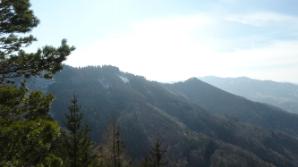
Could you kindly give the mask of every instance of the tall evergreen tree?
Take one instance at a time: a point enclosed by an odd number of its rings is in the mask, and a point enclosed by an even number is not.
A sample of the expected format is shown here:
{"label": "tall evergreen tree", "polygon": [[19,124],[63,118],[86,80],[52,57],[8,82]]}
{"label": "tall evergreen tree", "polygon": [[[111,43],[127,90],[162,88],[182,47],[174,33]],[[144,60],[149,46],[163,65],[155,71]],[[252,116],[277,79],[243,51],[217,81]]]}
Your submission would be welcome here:
{"label": "tall evergreen tree", "polygon": [[112,155],[113,163],[113,167],[119,167],[123,166],[121,164],[121,153],[122,149],[120,145],[121,144],[120,137],[120,133],[119,129],[115,124],[112,129]]}
{"label": "tall evergreen tree", "polygon": [[100,149],[98,153],[100,158],[99,157],[100,165],[103,167],[130,167],[131,163],[128,159],[124,152],[124,147],[122,141],[121,142],[120,130],[119,126],[116,123],[116,121],[113,121],[111,125],[109,127],[106,135],[105,138],[104,144],[100,147]]}
{"label": "tall evergreen tree", "polygon": [[96,159],[95,154],[93,150],[94,146],[89,136],[89,130],[87,126],[82,124],[82,119],[83,117],[81,112],[80,114],[80,108],[78,104],[77,98],[78,97],[74,96],[71,101],[71,103],[69,107],[69,111],[66,115],[66,129],[63,133],[64,147],[61,149],[65,149],[67,154],[66,159],[65,161],[67,166],[72,167],[80,167],[84,166],[88,167],[94,165]]}
{"label": "tall evergreen tree", "polygon": [[144,167],[163,167],[167,165],[167,160],[166,162],[165,156],[166,150],[162,148],[161,140],[157,139],[149,153],[148,157],[145,157],[145,158],[142,165]]}
{"label": "tall evergreen tree", "polygon": [[65,40],[62,40],[62,45],[57,48],[50,46],[46,46],[38,50],[34,53],[28,53],[23,50],[37,39],[31,35],[27,35],[33,28],[37,26],[39,22],[30,8],[30,4],[29,0],[1,0],[0,3],[0,166],[60,166],[62,162],[61,158],[54,154],[53,149],[53,144],[59,137],[60,133],[60,129],[58,125],[48,114],[50,105],[53,98],[51,95],[45,95],[37,91],[30,91],[24,87],[18,87],[13,84],[16,79],[21,78],[28,78],[32,76],[38,76],[46,78],[52,77],[54,73],[62,68],[61,62],[69,55],[74,48],[68,46]]}

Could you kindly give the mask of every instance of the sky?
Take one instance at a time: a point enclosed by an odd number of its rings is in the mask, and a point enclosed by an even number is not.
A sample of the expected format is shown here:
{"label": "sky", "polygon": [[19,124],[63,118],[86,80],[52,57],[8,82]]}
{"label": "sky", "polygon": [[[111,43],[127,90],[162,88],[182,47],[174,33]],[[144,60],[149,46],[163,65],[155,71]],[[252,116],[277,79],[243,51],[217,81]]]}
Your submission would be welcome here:
{"label": "sky", "polygon": [[70,44],[75,46],[76,50],[69,56],[65,63],[72,66],[79,67],[91,65],[113,65],[118,67],[123,71],[144,76],[148,79],[163,82],[171,82],[184,80],[193,77],[209,76],[232,77],[244,76],[264,80],[271,80],[298,83],[298,0],[292,0],[62,0],[43,1],[39,0],[31,0],[33,12],[41,21],[40,25],[31,32],[39,39],[32,47],[41,47],[47,44],[58,46],[62,38],[66,38]]}

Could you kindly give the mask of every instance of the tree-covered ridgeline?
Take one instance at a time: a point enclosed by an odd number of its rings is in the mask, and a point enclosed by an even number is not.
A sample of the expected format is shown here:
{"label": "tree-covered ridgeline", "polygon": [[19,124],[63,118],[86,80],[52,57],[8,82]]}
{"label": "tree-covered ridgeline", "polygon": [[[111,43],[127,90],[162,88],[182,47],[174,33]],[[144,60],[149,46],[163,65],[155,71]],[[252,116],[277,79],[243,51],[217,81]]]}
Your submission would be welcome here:
{"label": "tree-covered ridgeline", "polygon": [[[232,96],[206,85],[193,78],[185,83],[169,85],[146,81],[144,78],[122,73],[116,68],[110,66],[102,67],[88,67],[80,69],[69,69],[70,74],[62,74],[62,80],[56,79],[56,96],[62,103],[52,114],[62,113],[68,109],[62,107],[64,98],[68,102],[71,93],[78,91],[83,105],[89,111],[84,113],[85,119],[81,113],[77,98],[73,97],[70,103],[62,128],[49,113],[54,96],[37,91],[29,90],[25,81],[31,77],[37,77],[49,79],[62,68],[61,64],[74,49],[67,44],[66,40],[62,40],[61,46],[56,47],[50,46],[43,46],[35,52],[28,53],[24,49],[37,40],[29,32],[40,23],[30,8],[30,0],[0,0],[0,166],[7,167],[104,167],[122,167],[141,166],[154,167],[171,166],[212,166],[216,167],[231,166],[279,166],[296,167],[298,163],[297,158],[297,116],[288,114],[266,105],[249,102],[241,98]],[[101,134],[108,121],[111,117],[116,118],[104,136],[101,145],[95,146],[89,135],[89,128],[83,124],[83,120],[87,120],[94,132]],[[222,117],[208,113],[199,106],[206,104],[206,110],[224,112],[228,117]],[[166,150],[159,140],[153,145],[152,140],[156,134],[161,134],[167,146]],[[134,154],[135,161],[127,157]],[[76,79],[66,79],[71,76]],[[183,96],[189,96],[187,101]],[[123,143],[126,145],[127,153]],[[244,122],[248,120],[253,122]]]}

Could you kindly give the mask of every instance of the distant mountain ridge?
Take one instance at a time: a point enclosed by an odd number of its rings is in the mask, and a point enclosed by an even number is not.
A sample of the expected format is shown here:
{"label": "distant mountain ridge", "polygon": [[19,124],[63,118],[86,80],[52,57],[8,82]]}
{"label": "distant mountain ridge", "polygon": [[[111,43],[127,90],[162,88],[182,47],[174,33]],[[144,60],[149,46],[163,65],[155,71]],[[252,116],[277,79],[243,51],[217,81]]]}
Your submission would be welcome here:
{"label": "distant mountain ridge", "polygon": [[[195,77],[184,82],[180,82],[169,85],[169,88],[174,91],[179,93],[185,97],[190,101],[199,105],[211,112],[225,116],[239,121],[248,123],[271,129],[278,129],[298,136],[295,126],[298,127],[298,123],[296,120],[298,119],[298,115],[288,113],[278,108],[260,103],[250,101],[242,97],[231,94],[197,79]],[[289,127],[294,128],[292,132]]]}
{"label": "distant mountain ridge", "polygon": [[224,78],[209,76],[210,77],[205,77],[199,78],[202,80],[214,86],[224,90],[231,93],[241,96],[251,100],[265,103],[279,107],[289,112],[298,113],[298,85],[290,83],[285,83],[277,82],[266,80],[259,80],[251,79],[246,77],[232,78]]}
{"label": "distant mountain ridge", "polygon": [[[170,161],[170,166],[207,167],[239,166],[248,167],[254,166],[259,167],[275,166],[280,167],[298,167],[298,115],[288,113],[279,109],[264,104],[252,102],[241,97],[223,91],[197,79],[192,79],[182,82],[171,84],[164,84],[146,80],[144,77],[122,72],[118,68],[111,66],[76,68],[66,66],[45,89],[54,94],[56,98],[52,106],[52,114],[58,121],[63,122],[63,118],[68,106],[70,98],[73,94],[77,94],[85,118],[92,130],[92,137],[95,141],[100,142],[109,121],[115,119],[121,128],[121,135],[129,155],[138,160],[142,159],[155,139],[160,137],[168,152],[167,156]],[[31,85],[38,87],[38,81]]]}

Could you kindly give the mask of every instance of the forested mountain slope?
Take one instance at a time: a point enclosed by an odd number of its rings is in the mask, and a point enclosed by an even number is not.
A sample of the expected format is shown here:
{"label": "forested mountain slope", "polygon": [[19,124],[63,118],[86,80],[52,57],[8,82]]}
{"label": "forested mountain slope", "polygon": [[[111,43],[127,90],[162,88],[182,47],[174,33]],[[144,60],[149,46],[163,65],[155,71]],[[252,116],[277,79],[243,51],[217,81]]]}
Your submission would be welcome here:
{"label": "forested mountain slope", "polygon": [[[298,120],[297,115],[290,115],[282,110],[273,108],[260,103],[255,103],[230,94],[213,87],[209,89],[204,88],[205,92],[195,87],[206,84],[200,81],[195,82],[185,86],[198,94],[206,94],[202,97],[189,95],[180,88],[182,83],[170,85],[149,81],[142,77],[122,72],[117,68],[112,66],[77,68],[66,66],[63,71],[56,75],[52,83],[47,87],[48,91],[54,94],[56,98],[52,106],[52,115],[62,123],[70,98],[74,94],[78,96],[85,119],[92,130],[92,137],[96,142],[100,142],[110,121],[115,120],[119,124],[121,131],[121,136],[128,154],[135,160],[140,160],[145,156],[155,139],[160,138],[167,151],[167,155],[170,166],[248,166],[282,166],[293,167],[298,166],[298,141],[296,137],[298,127],[293,127]],[[241,110],[230,110],[232,103]],[[266,113],[272,113],[272,120]],[[283,119],[290,119],[286,124]],[[37,81],[34,86],[38,87]],[[276,112],[280,119],[275,116]],[[231,99],[226,101],[222,99]],[[215,100],[218,98],[223,100]],[[266,121],[273,121],[268,123]]]}
{"label": "forested mountain slope", "polygon": [[298,121],[297,123],[298,116],[297,114],[293,114],[286,112],[279,108],[261,103],[257,102],[250,101],[242,97],[231,94],[208,84],[195,78],[193,78],[186,81],[167,85],[167,87],[174,92],[181,95],[186,98],[190,101],[201,106],[209,111],[229,118],[238,121],[248,123],[268,129],[282,131],[292,135],[298,136]]}

